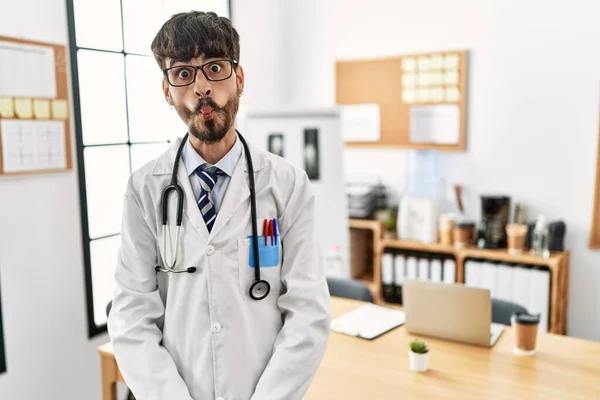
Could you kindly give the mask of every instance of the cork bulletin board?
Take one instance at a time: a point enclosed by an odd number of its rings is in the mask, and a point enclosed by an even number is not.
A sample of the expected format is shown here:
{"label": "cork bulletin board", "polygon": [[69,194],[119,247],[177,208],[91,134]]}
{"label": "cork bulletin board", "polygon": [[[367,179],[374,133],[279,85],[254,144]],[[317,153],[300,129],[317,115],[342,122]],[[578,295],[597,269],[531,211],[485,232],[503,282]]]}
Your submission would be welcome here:
{"label": "cork bulletin board", "polygon": [[336,62],[336,104],[342,105],[375,104],[379,106],[380,118],[380,135],[376,141],[346,141],[348,147],[390,147],[416,149],[433,149],[455,151],[464,151],[466,146],[466,135],[468,64],[468,53],[464,51],[448,51],[443,52],[415,54],[375,59],[357,60],[345,60]]}
{"label": "cork bulletin board", "polygon": [[71,142],[66,55],[66,46],[0,36],[0,64],[2,68],[0,79],[0,175],[17,175],[58,172],[72,169]]}

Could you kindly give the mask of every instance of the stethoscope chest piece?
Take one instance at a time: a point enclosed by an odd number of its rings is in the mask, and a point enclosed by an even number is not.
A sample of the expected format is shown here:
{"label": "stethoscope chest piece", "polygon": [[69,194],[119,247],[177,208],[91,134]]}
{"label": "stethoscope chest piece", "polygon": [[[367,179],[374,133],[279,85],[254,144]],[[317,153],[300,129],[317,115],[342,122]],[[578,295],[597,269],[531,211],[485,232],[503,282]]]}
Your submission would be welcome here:
{"label": "stethoscope chest piece", "polygon": [[259,281],[254,281],[250,288],[249,293],[250,297],[254,300],[261,300],[267,297],[270,291],[270,284],[265,280],[257,280]]}

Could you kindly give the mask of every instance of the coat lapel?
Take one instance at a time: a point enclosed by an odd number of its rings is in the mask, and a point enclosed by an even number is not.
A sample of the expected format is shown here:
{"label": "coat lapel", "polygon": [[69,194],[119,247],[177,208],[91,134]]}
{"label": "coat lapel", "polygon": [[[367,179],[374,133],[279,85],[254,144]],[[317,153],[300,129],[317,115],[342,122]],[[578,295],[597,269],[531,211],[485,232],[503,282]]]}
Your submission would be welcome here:
{"label": "coat lapel", "polygon": [[[232,217],[240,206],[249,198],[250,194],[248,179],[247,158],[244,150],[227,188],[225,196],[209,238],[209,240],[218,234]],[[256,173],[265,165],[264,156],[260,151],[249,144],[249,148],[256,180]],[[247,206],[250,207],[249,201]]]}

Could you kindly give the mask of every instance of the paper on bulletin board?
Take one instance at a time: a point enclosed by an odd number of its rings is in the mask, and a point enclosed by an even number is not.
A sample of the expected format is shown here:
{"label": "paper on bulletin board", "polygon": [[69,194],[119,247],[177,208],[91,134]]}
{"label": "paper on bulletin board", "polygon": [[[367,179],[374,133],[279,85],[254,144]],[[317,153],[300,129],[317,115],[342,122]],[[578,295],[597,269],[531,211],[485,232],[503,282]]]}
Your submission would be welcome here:
{"label": "paper on bulletin board", "polygon": [[458,105],[452,104],[446,104],[442,105],[414,106],[410,108],[410,142],[415,143],[459,144],[460,139],[460,109]]}
{"label": "paper on bulletin board", "polygon": [[0,76],[0,97],[45,98],[55,98],[57,93],[55,70],[55,62],[54,51],[52,47],[26,44],[15,43],[4,41],[0,41],[0,65],[2,66]]}
{"label": "paper on bulletin board", "polygon": [[65,169],[67,165],[67,159],[65,149],[65,123],[61,121],[40,121],[0,120],[0,127],[2,143],[2,149],[3,169],[5,173],[11,173],[31,171]]}
{"label": "paper on bulletin board", "polygon": [[380,138],[380,109],[378,104],[357,104],[355,105],[344,105],[341,109],[341,124],[343,136],[345,141],[366,142],[377,142]]}

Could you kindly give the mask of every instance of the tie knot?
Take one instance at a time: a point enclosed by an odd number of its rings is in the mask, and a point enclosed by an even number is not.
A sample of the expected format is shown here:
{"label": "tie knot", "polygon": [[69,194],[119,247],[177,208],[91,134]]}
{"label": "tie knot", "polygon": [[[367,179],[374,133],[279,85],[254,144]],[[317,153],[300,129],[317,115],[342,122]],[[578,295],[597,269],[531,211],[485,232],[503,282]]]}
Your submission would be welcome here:
{"label": "tie knot", "polygon": [[216,167],[208,164],[204,164],[197,168],[195,172],[200,179],[201,186],[205,191],[210,192],[216,184],[220,170]]}

